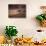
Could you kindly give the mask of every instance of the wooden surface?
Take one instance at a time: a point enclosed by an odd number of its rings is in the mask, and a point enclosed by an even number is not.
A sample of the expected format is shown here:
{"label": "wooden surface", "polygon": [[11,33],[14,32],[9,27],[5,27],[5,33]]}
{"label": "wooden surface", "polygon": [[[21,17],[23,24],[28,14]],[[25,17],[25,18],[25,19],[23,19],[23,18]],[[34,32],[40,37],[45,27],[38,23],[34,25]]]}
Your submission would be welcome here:
{"label": "wooden surface", "polygon": [[46,46],[46,44],[37,45],[31,44],[27,44],[19,45],[20,44],[14,46]]}

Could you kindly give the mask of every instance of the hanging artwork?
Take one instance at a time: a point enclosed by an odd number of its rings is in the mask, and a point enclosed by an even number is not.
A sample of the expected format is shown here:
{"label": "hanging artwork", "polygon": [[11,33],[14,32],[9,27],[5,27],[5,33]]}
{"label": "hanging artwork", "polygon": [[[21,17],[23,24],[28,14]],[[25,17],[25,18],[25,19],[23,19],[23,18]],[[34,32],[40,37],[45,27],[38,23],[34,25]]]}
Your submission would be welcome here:
{"label": "hanging artwork", "polygon": [[39,20],[40,24],[42,27],[46,27],[46,6],[40,6],[41,11],[42,9],[42,14],[36,16],[36,19]]}
{"label": "hanging artwork", "polygon": [[8,17],[11,18],[25,18],[26,16],[26,5],[24,4],[9,4],[8,7]]}

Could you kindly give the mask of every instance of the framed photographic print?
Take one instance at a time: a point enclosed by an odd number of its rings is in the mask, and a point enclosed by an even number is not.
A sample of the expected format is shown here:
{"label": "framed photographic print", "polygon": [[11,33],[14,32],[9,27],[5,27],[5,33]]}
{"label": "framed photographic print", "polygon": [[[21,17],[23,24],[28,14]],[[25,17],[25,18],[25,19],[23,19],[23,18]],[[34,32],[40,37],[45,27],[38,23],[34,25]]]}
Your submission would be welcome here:
{"label": "framed photographic print", "polygon": [[26,16],[26,4],[9,4],[8,7],[8,17],[11,18],[25,18]]}

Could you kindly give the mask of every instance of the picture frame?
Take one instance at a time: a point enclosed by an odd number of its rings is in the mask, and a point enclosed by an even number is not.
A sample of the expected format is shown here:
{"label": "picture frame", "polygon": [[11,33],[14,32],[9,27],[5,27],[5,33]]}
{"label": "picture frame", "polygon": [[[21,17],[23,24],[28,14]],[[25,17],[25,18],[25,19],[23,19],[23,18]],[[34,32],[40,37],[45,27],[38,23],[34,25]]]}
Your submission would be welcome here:
{"label": "picture frame", "polygon": [[8,4],[8,17],[11,18],[26,18],[26,4]]}

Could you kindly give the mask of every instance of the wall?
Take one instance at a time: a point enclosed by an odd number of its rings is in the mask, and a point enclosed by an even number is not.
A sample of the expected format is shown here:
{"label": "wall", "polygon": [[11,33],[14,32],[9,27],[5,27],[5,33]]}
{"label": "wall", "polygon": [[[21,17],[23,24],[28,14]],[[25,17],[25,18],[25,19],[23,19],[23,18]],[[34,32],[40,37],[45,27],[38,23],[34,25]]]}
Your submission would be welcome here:
{"label": "wall", "polygon": [[[46,29],[39,26],[35,18],[36,15],[41,13],[40,6],[42,6],[42,5],[46,5],[46,0],[0,0],[0,32],[1,34],[4,33],[4,29],[6,25],[15,25],[17,27],[18,31],[19,31],[18,36],[21,36],[23,34],[24,36],[31,36],[31,34],[36,33],[36,29],[43,29],[43,30],[46,30]],[[26,12],[26,16],[27,16],[26,18],[8,18],[8,4],[26,4],[26,10],[27,12]],[[2,32],[2,33],[1,32]]]}

